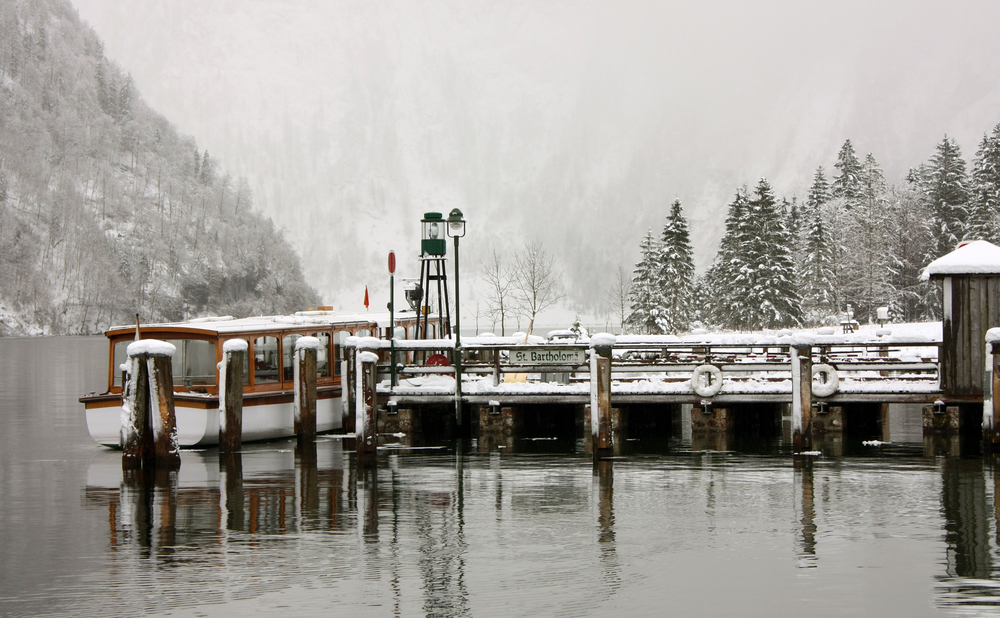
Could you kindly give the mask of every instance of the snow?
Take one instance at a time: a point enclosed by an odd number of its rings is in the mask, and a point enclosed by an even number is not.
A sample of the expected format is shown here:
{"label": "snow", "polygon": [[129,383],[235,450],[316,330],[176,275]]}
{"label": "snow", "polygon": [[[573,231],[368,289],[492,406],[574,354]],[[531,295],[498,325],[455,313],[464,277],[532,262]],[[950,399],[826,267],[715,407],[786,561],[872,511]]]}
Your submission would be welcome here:
{"label": "snow", "polygon": [[361,363],[377,363],[379,359],[378,354],[368,351],[362,351],[358,353],[358,361]]}
{"label": "snow", "polygon": [[1000,328],[992,328],[987,331],[984,342],[994,344],[1000,343]]}
{"label": "snow", "polygon": [[134,342],[128,345],[127,350],[128,356],[133,357],[145,354],[152,356],[173,356],[176,350],[175,346],[167,342],[154,339],[147,339]]}
{"label": "snow", "polygon": [[355,347],[359,350],[377,350],[380,346],[380,340],[374,337],[362,337],[356,340]]}
{"label": "snow", "polygon": [[231,353],[246,352],[248,349],[248,342],[244,339],[237,338],[226,340],[223,345],[223,353]]}
{"label": "snow", "polygon": [[608,333],[599,333],[594,335],[590,339],[590,343],[591,347],[606,346],[614,346],[617,339],[615,335]]}
{"label": "snow", "polygon": [[295,351],[309,349],[318,351],[323,347],[319,339],[315,337],[308,336],[304,336],[297,339],[295,343]]}
{"label": "snow", "polygon": [[921,280],[926,281],[932,276],[964,274],[975,275],[1000,274],[1000,248],[986,241],[978,240],[964,245],[952,252],[935,260],[928,265],[921,274]]}

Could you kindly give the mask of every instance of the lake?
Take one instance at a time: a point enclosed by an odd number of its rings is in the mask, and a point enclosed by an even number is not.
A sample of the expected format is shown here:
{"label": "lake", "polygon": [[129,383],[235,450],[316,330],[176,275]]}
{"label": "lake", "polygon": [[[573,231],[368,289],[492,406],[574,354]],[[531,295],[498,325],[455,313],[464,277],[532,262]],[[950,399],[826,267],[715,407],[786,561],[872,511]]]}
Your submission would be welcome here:
{"label": "lake", "polygon": [[893,442],[877,448],[845,443],[842,457],[793,458],[780,440],[744,451],[693,451],[690,438],[630,446],[627,454],[595,467],[576,441],[534,440],[508,452],[480,452],[474,441],[418,449],[380,448],[376,470],[359,470],[342,439],[321,436],[313,449],[298,450],[294,441],[246,445],[240,458],[221,463],[217,450],[183,451],[180,473],[148,483],[123,478],[120,453],[96,445],[88,436],[79,395],[104,388],[106,344],[103,338],[0,339],[0,616],[132,615],[211,616],[246,615],[442,616],[721,615],[816,616],[893,615],[1000,615],[1000,579],[997,575],[1000,497],[997,459],[922,441],[914,427],[892,428]]}

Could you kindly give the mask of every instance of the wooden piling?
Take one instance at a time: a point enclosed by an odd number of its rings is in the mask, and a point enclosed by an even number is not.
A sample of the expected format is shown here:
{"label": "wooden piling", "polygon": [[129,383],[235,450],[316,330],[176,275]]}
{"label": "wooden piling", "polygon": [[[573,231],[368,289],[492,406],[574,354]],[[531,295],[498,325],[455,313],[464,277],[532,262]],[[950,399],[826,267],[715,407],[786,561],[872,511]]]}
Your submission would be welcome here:
{"label": "wooden piling", "polygon": [[983,432],[984,450],[988,452],[1000,452],[1000,397],[997,397],[997,393],[1000,388],[1000,349],[1000,328],[994,328],[987,331],[985,339],[984,370],[983,391],[984,400],[982,430]]}
{"label": "wooden piling", "polygon": [[295,344],[295,360],[293,372],[294,380],[294,397],[295,407],[294,430],[299,442],[314,441],[316,436],[317,358],[318,350],[322,345],[317,337],[299,337]]}
{"label": "wooden piling", "polygon": [[811,346],[807,344],[794,344],[791,349],[792,397],[791,413],[792,417],[793,440],[793,452],[798,453],[812,449],[812,430],[811,426],[812,404],[812,367]]}
{"label": "wooden piling", "polygon": [[175,349],[174,345],[161,341],[149,339],[134,342],[128,346],[129,367],[128,380],[124,390],[121,441],[123,452],[122,466],[124,470],[149,469],[174,470],[180,468],[180,459],[174,408],[171,360]]}
{"label": "wooden piling", "polygon": [[219,408],[220,416],[219,443],[220,451],[226,453],[236,453],[242,449],[243,376],[248,347],[246,339],[230,339],[223,343],[223,358],[219,366]]}
{"label": "wooden piling", "polygon": [[593,453],[595,461],[612,455],[611,411],[611,362],[612,349],[616,340],[615,336],[605,333],[592,336],[591,341],[590,377],[591,381],[591,427],[593,443]]}
{"label": "wooden piling", "polygon": [[375,352],[378,346],[378,340],[371,338],[363,338],[358,341],[355,366],[357,376],[356,385],[356,445],[358,462],[365,464],[374,463],[377,449],[376,396],[375,391],[378,356]]}
{"label": "wooden piling", "polygon": [[343,419],[342,426],[345,433],[356,433],[355,413],[356,407],[356,345],[359,338],[354,336],[348,336],[343,343],[343,350],[344,358],[342,366],[341,386],[343,406]]}

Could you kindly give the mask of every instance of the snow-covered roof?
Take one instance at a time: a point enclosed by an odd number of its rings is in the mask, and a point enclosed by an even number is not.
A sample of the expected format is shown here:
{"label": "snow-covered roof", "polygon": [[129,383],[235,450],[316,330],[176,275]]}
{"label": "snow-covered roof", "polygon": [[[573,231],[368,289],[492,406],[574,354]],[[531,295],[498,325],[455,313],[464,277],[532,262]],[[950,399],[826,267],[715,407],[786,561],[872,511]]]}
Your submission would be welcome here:
{"label": "snow-covered roof", "polygon": [[924,270],[921,275],[921,280],[927,281],[931,276],[955,275],[960,274],[975,275],[1000,274],[1000,248],[984,240],[977,240],[963,245],[952,252],[933,261]]}
{"label": "snow-covered roof", "polygon": [[[156,330],[189,329],[225,334],[270,330],[305,328],[312,326],[322,327],[331,325],[364,324],[374,323],[386,328],[389,324],[389,313],[346,314],[329,311],[302,311],[292,315],[262,316],[236,319],[230,316],[196,318],[184,322],[164,323],[144,323],[140,325],[143,332]],[[414,311],[396,312],[396,320],[411,319],[417,317]],[[134,325],[123,325],[110,328],[109,333],[122,330],[134,332]]]}

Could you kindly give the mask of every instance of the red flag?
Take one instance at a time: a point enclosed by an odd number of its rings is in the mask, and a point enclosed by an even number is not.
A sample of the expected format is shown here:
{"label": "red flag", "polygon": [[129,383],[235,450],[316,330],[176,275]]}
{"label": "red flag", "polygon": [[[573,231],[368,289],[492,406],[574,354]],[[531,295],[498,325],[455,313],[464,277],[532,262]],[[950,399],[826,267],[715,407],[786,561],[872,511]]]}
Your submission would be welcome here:
{"label": "red flag", "polygon": [[369,307],[369,298],[368,289],[366,285],[365,291],[364,302],[364,306],[366,307],[366,311]]}

